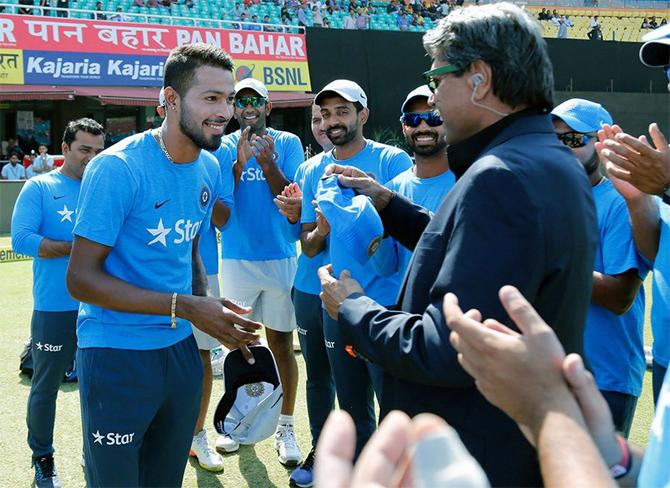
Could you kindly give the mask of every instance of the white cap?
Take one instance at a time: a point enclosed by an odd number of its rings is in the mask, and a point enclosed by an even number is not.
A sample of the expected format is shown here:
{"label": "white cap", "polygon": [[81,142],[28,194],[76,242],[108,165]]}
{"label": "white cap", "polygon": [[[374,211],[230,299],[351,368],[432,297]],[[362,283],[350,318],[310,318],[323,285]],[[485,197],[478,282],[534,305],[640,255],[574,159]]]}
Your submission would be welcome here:
{"label": "white cap", "polygon": [[401,107],[401,112],[406,114],[406,107],[409,103],[411,101],[416,98],[424,98],[428,99],[432,94],[429,88],[426,84],[423,84],[411,91],[407,96]]}
{"label": "white cap", "polygon": [[639,55],[640,59],[643,64],[650,67],[662,67],[670,64],[670,24],[666,24],[644,35],[642,39],[646,43],[640,48]]}
{"label": "white cap", "polygon": [[159,94],[159,106],[164,107],[166,106],[166,102],[165,97],[164,88],[162,87]]}
{"label": "white cap", "polygon": [[237,94],[244,89],[251,89],[264,98],[269,99],[269,93],[267,89],[263,83],[253,78],[249,77],[242,80],[237,83],[234,88]]}
{"label": "white cap", "polygon": [[366,108],[367,106],[367,96],[361,87],[356,83],[349,80],[339,79],[333,81],[325,86],[315,97],[314,103],[318,105],[324,94],[328,92],[333,92],[339,95],[346,100],[353,103],[357,102]]}

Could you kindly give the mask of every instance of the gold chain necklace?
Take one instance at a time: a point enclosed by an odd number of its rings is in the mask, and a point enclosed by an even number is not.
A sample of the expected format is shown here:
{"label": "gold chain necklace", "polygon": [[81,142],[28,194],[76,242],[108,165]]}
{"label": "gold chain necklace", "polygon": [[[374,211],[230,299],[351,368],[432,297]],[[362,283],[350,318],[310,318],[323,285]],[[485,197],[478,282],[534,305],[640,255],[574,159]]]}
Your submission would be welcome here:
{"label": "gold chain necklace", "polygon": [[166,146],[165,146],[162,134],[162,128],[156,131],[156,137],[159,143],[159,145],[164,154],[170,162],[174,163],[174,161],[167,150]]}

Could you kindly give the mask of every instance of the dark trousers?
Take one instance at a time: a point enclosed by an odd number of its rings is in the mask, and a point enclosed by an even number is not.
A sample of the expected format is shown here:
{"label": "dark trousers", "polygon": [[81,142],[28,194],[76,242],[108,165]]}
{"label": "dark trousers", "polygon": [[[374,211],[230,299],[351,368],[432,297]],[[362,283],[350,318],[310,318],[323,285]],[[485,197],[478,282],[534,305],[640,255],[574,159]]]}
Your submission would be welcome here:
{"label": "dark trousers", "polygon": [[202,387],[202,365],[194,337],[190,337],[165,349],[149,350],[129,350],[105,348],[80,348],[77,354],[87,485],[94,487],[127,487],[146,486],[181,487],[185,467],[199,410]]}
{"label": "dark trousers", "polygon": [[652,367],[652,378],[653,394],[654,404],[656,407],[663,382],[668,368],[661,365],[653,360]]}
{"label": "dark trousers", "polygon": [[354,358],[346,352],[344,343],[342,339],[337,321],[332,320],[324,310],[324,335],[328,357],[335,382],[339,407],[351,415],[355,423],[357,435],[356,448],[357,457],[377,427],[376,415],[374,409],[373,395],[375,392],[380,402],[383,379],[383,370],[371,363],[360,358]]}
{"label": "dark trousers", "polygon": [[77,343],[76,332],[77,310],[61,312],[49,312],[33,311],[31,326],[32,342],[33,373],[31,389],[28,399],[27,412],[28,444],[33,453],[33,457],[39,457],[53,452],[53,435],[58,391],[67,370],[71,365],[75,355]]}
{"label": "dark trousers", "polygon": [[613,419],[616,430],[622,433],[625,438],[628,438],[633,420],[638,397],[631,395],[619,392],[600,390],[609,406]]}
{"label": "dark trousers", "polygon": [[319,296],[302,292],[294,288],[292,294],[298,329],[298,336],[303,357],[305,361],[307,377],[306,384],[306,392],[307,406],[313,447],[317,444],[323,426],[330,412],[334,408],[335,388],[324,340],[322,303]]}

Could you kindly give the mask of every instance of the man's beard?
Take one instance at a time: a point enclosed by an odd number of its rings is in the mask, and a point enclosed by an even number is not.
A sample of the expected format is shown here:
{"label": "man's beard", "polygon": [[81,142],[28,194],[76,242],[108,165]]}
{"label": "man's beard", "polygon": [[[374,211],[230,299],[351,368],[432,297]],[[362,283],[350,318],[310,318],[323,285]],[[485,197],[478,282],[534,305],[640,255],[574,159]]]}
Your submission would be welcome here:
{"label": "man's beard", "polygon": [[212,136],[208,139],[205,135],[201,125],[200,128],[191,116],[189,111],[182,107],[179,123],[180,128],[183,134],[187,136],[198,148],[210,151],[216,150],[220,147],[223,134],[220,136]]}
{"label": "man's beard", "polygon": [[[355,139],[357,130],[357,127],[349,128],[343,125],[339,125],[330,128],[326,130],[326,134],[329,140],[336,146],[342,146],[347,144]],[[345,131],[340,135],[335,138],[332,137],[330,132],[336,129],[342,129]]]}
{"label": "man's beard", "polygon": [[[433,133],[423,132],[415,134],[411,137],[407,136],[405,137],[406,143],[415,155],[426,157],[429,157],[441,152],[444,153],[447,145],[445,138]],[[414,140],[417,137],[423,135],[428,135],[435,136],[436,138],[433,144],[429,146],[417,146]]]}
{"label": "man's beard", "polygon": [[600,161],[597,153],[594,148],[593,154],[586,162],[582,163],[588,175],[592,174],[599,169],[600,165]]}

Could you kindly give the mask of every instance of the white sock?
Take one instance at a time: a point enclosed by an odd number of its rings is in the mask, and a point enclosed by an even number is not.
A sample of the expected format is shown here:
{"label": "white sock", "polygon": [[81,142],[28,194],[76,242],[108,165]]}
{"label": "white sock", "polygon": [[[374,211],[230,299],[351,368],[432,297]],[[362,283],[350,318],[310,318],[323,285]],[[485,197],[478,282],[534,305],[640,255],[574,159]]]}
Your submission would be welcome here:
{"label": "white sock", "polygon": [[278,422],[279,425],[287,426],[291,426],[292,427],[294,423],[293,416],[294,415],[288,415],[280,414]]}

